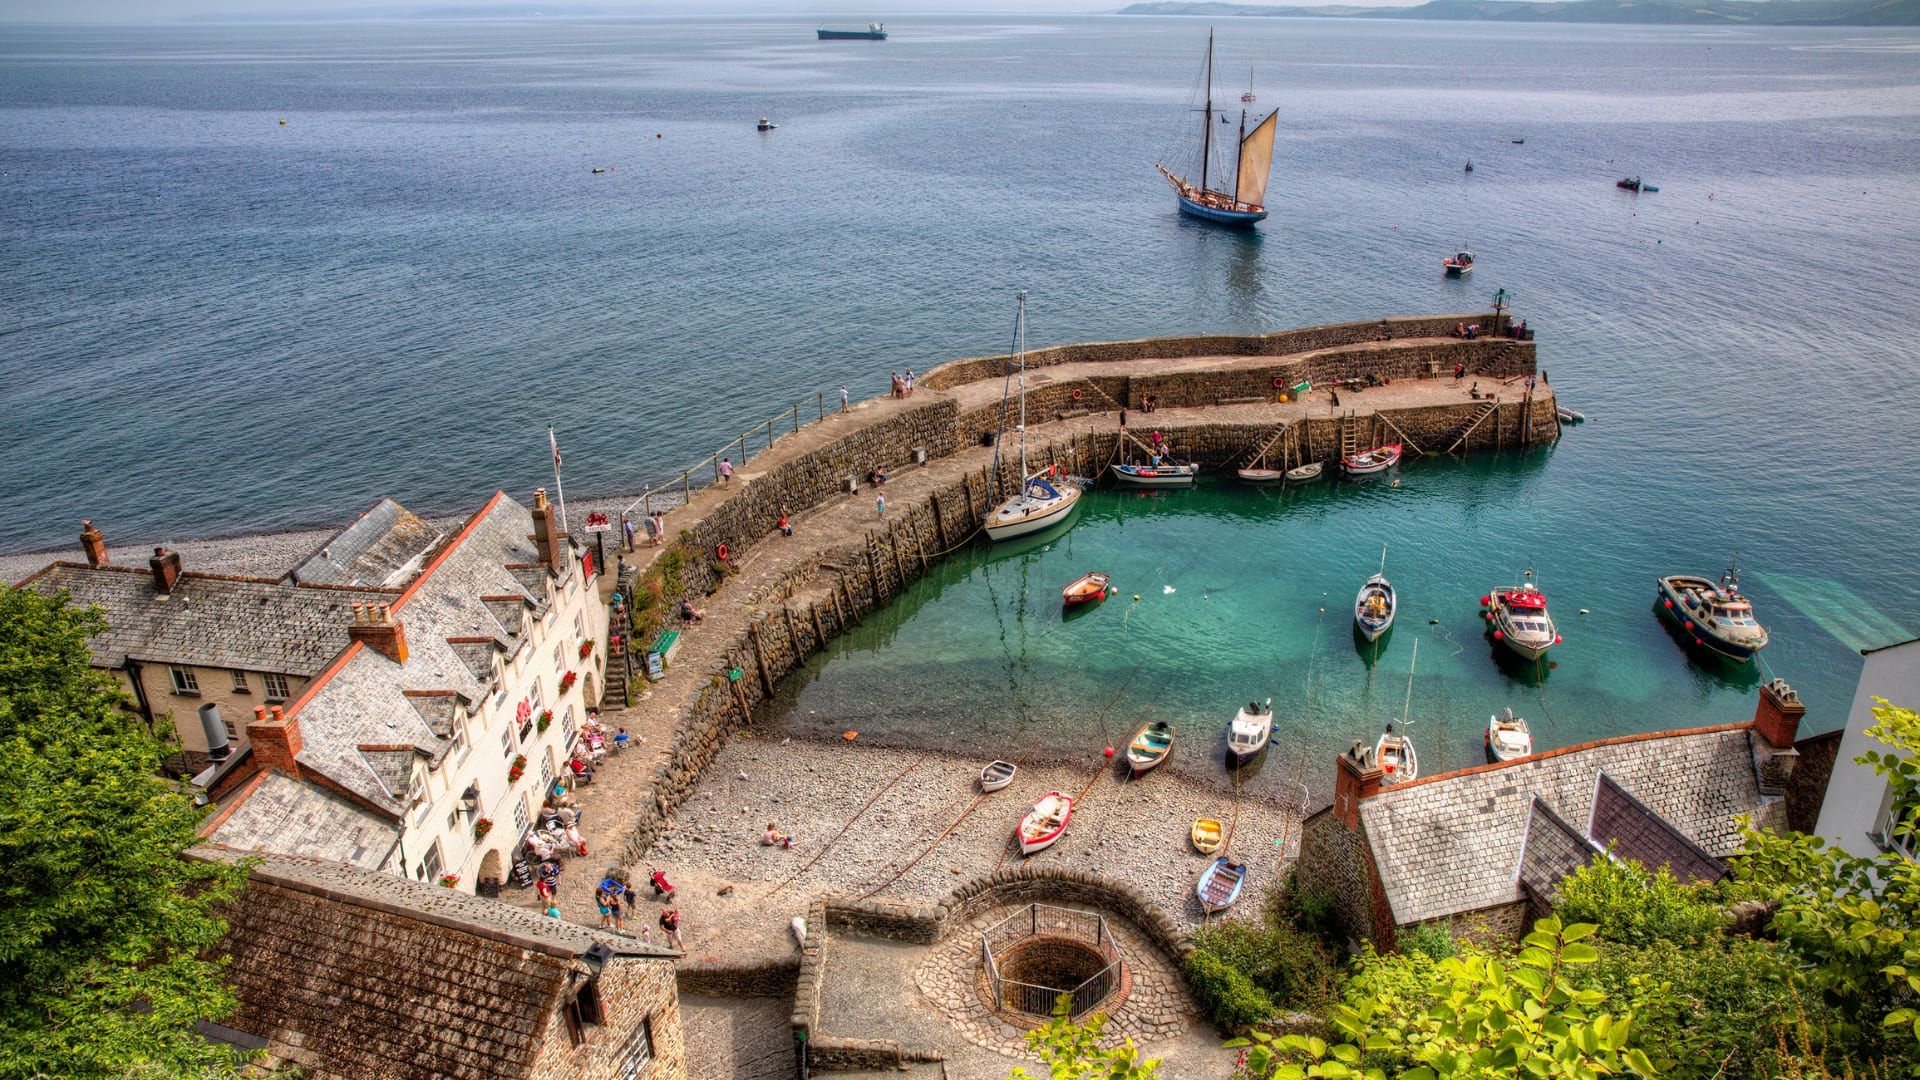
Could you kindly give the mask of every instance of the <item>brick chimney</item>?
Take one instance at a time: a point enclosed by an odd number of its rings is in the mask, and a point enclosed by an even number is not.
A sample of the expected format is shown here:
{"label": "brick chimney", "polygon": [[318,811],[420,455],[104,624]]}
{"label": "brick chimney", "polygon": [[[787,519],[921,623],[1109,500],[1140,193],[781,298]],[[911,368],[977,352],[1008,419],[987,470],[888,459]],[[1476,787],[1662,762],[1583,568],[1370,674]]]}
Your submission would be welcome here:
{"label": "brick chimney", "polygon": [[535,493],[533,505],[531,509],[534,529],[533,537],[540,561],[556,575],[564,574],[567,569],[566,538],[559,533],[556,522],[556,510],[548,500],[545,488],[538,488]]}
{"label": "brick chimney", "polygon": [[303,743],[297,719],[286,716],[281,706],[273,706],[270,713],[266,706],[255,706],[255,719],[247,724],[247,734],[257,761],[261,765],[281,772],[291,778],[299,779],[300,769],[295,758],[302,748]]}
{"label": "brick chimney", "polygon": [[1784,794],[1797,764],[1798,752],[1794,746],[1800,721],[1806,711],[1797,694],[1785,680],[1777,678],[1761,686],[1753,725],[1753,748],[1761,793],[1772,795]]}
{"label": "brick chimney", "polygon": [[83,529],[80,535],[83,550],[89,566],[98,567],[109,565],[108,554],[103,534],[95,528],[90,520],[83,520]]}
{"label": "brick chimney", "polygon": [[403,624],[392,616],[389,605],[382,603],[355,603],[353,607],[353,614],[349,629],[350,640],[360,642],[380,653],[396,663],[404,663],[408,655]]}
{"label": "brick chimney", "polygon": [[1381,788],[1384,774],[1374,758],[1372,749],[1356,739],[1350,750],[1337,756],[1336,782],[1334,807],[1337,814],[1350,829],[1358,827],[1360,802],[1378,793]]}
{"label": "brick chimney", "polygon": [[157,593],[164,597],[171,594],[182,572],[181,556],[176,552],[168,552],[162,547],[156,546],[154,555],[150,558],[149,563]]}

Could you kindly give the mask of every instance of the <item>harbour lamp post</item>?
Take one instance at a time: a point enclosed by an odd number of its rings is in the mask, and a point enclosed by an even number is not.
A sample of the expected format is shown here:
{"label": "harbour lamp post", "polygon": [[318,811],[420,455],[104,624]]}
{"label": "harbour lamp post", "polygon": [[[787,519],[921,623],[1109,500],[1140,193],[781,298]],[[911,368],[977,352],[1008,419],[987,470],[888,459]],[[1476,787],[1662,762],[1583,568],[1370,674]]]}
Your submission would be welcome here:
{"label": "harbour lamp post", "polygon": [[1510,305],[1510,294],[1503,287],[1496,291],[1493,298],[1494,320],[1493,333],[1497,335],[1502,332],[1501,322],[1503,313]]}

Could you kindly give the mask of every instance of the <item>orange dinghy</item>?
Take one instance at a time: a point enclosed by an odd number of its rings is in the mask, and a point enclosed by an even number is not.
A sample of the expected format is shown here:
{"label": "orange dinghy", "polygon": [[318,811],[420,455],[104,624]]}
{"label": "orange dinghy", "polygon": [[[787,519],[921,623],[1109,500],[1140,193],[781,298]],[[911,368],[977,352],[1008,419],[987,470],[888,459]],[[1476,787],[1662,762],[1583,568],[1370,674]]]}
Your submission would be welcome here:
{"label": "orange dinghy", "polygon": [[1096,602],[1104,599],[1111,579],[1106,573],[1092,572],[1081,577],[1063,588],[1062,593],[1064,605],[1071,606]]}

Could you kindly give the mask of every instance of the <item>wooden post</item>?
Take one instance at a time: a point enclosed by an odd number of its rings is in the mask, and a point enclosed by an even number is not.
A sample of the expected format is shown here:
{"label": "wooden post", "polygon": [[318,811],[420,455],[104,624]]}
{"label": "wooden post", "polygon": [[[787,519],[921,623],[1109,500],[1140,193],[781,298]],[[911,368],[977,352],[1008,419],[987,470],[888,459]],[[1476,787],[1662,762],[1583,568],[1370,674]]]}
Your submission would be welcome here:
{"label": "wooden post", "polygon": [[836,614],[843,631],[850,615],[854,623],[859,624],[861,620],[860,616],[853,603],[850,588],[846,582],[844,573],[840,573],[838,580],[840,591],[845,594],[846,606],[844,612],[840,608],[840,598],[837,593],[834,597]]}
{"label": "wooden post", "polygon": [[800,427],[798,419],[798,405],[797,402],[792,411],[793,432],[797,433]]}
{"label": "wooden post", "polygon": [[936,524],[936,534],[943,552],[949,549],[951,545],[944,524],[944,516],[941,503],[940,494],[936,489],[932,496],[932,503]]}
{"label": "wooden post", "polygon": [[790,642],[793,649],[795,666],[797,666],[803,655],[793,621],[791,609],[783,604],[782,610]]}
{"label": "wooden post", "polygon": [[871,584],[875,606],[879,604],[880,597],[880,582],[877,558],[874,549],[873,534],[868,532],[865,545],[869,564]]}
{"label": "wooden post", "polygon": [[773,693],[773,682],[768,665],[765,658],[765,652],[757,621],[750,619],[749,626],[756,656],[756,661],[765,694],[770,698]]}
{"label": "wooden post", "polygon": [[816,635],[817,647],[823,650],[826,640],[824,631],[818,610],[817,603],[810,601],[809,605],[811,618]]}
{"label": "wooden post", "polygon": [[902,588],[907,584],[907,579],[899,551],[899,544],[897,534],[897,528],[895,523],[889,523],[889,532],[888,545],[898,580]]}
{"label": "wooden post", "polygon": [[819,410],[819,419],[824,422],[824,391],[816,394],[817,403]]}
{"label": "wooden post", "polygon": [[909,516],[907,525],[915,545],[921,567],[923,577],[928,573],[928,560],[924,550],[924,546],[917,533],[917,527]]}

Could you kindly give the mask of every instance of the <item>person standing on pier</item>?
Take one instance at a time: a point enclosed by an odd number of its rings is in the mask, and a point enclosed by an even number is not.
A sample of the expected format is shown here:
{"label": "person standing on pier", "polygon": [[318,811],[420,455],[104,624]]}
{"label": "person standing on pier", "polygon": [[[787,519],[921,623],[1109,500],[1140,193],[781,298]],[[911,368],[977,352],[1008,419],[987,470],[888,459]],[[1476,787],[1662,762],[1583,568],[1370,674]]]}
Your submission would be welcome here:
{"label": "person standing on pier", "polygon": [[657,546],[664,542],[665,525],[664,524],[664,512],[656,510],[650,516],[650,546]]}
{"label": "person standing on pier", "polygon": [[848,400],[849,398],[848,389],[844,384],[839,390],[840,406],[840,410],[845,413],[849,408]]}
{"label": "person standing on pier", "polygon": [[635,550],[635,537],[636,527],[630,516],[623,512],[623,530],[625,537],[628,552]]}
{"label": "person standing on pier", "polygon": [[722,458],[719,469],[722,485],[724,487],[730,488],[730,479],[734,470],[728,458]]}
{"label": "person standing on pier", "polygon": [[904,393],[904,397],[910,397],[913,391],[914,385],[914,375],[910,368],[906,370],[903,381]]}
{"label": "person standing on pier", "polygon": [[877,515],[883,517],[886,509],[886,501],[884,493],[877,496],[876,503]]}

